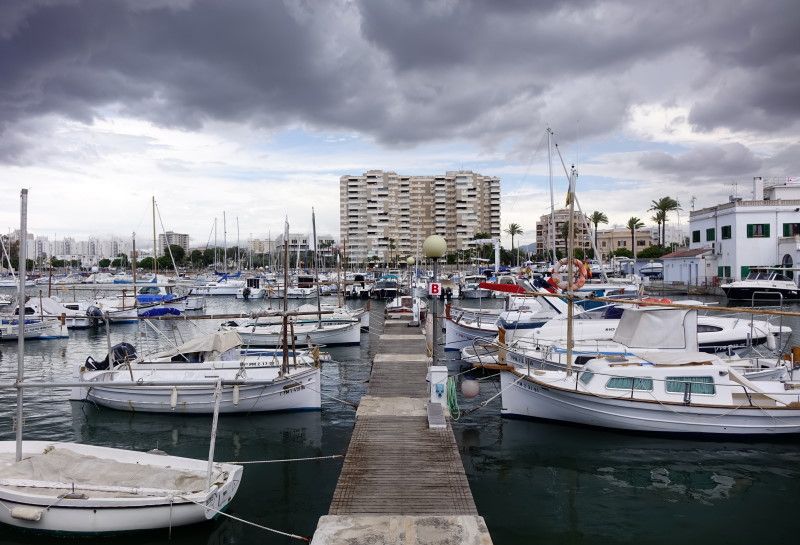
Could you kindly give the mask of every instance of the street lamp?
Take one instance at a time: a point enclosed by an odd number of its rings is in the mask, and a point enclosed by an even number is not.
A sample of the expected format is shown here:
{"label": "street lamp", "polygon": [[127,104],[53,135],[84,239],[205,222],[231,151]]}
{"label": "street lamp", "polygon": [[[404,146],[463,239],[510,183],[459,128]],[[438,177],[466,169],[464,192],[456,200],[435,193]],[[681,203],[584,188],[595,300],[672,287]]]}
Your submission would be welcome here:
{"label": "street lamp", "polygon": [[[423,244],[423,254],[428,258],[433,259],[433,277],[432,282],[436,283],[438,279],[438,259],[444,256],[447,250],[447,245],[446,241],[442,236],[436,235],[431,235],[426,238]],[[432,366],[435,366],[437,360],[436,353],[438,338],[439,327],[437,323],[437,299],[435,295],[431,299],[432,329]]]}
{"label": "street lamp", "polygon": [[411,268],[415,265],[415,261],[414,257],[409,256],[406,260],[409,277],[409,295],[413,296],[413,273],[411,273]]}

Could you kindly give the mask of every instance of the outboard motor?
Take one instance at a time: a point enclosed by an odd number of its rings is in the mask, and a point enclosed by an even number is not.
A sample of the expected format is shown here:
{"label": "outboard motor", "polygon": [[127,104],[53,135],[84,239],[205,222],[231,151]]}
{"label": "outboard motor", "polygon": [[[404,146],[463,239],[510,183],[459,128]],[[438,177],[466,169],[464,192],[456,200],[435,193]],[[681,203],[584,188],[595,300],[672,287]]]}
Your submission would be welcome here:
{"label": "outboard motor", "polygon": [[102,319],[103,317],[103,313],[102,309],[94,305],[92,305],[87,308],[86,313],[87,317]]}
{"label": "outboard motor", "polygon": [[123,342],[115,345],[111,348],[111,351],[100,363],[90,356],[85,360],[85,367],[90,370],[108,370],[110,367],[111,355],[113,355],[113,360],[115,364],[126,363],[135,360],[137,356],[135,347],[128,343]]}

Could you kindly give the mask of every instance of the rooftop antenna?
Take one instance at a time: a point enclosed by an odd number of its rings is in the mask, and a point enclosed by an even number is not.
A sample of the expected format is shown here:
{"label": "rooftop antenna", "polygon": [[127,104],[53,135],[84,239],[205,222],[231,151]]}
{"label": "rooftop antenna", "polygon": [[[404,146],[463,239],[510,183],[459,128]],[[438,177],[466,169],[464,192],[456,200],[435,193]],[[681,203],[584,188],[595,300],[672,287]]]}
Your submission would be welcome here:
{"label": "rooftop antenna", "polygon": [[692,195],[690,199],[691,209],[693,212],[695,209],[696,196]]}

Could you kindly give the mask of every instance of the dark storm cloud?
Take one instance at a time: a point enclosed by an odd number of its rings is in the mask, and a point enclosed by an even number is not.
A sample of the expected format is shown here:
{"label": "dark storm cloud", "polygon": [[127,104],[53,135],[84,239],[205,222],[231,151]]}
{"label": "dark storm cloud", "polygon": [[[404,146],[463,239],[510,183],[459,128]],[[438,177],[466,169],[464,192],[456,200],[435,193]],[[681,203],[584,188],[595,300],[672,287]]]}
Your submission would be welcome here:
{"label": "dark storm cloud", "polygon": [[[469,138],[486,143],[540,132],[547,121],[558,129],[580,125],[579,136],[603,135],[624,123],[630,106],[639,103],[665,104],[697,97],[689,120],[702,130],[724,127],[749,132],[791,127],[798,115],[800,40],[795,39],[798,4],[795,0],[761,2],[756,0],[652,2],[623,2],[600,0],[487,2],[476,0],[425,2],[399,0],[362,2],[167,0],[29,0],[0,3],[0,128],[50,113],[88,123],[114,109],[167,126],[194,129],[211,120],[242,122],[272,128],[294,123],[328,129],[354,130],[388,143],[413,144],[432,139]],[[19,155],[18,144],[0,145],[0,159]],[[698,58],[706,64],[701,77],[691,70]],[[633,75],[649,70],[661,79]]]}
{"label": "dark storm cloud", "polygon": [[649,152],[642,155],[639,159],[639,166],[659,174],[669,174],[682,177],[721,177],[729,175],[734,176],[756,172],[761,165],[761,160],[756,157],[750,149],[739,143],[717,146],[702,146],[678,155],[674,155],[663,152]]}

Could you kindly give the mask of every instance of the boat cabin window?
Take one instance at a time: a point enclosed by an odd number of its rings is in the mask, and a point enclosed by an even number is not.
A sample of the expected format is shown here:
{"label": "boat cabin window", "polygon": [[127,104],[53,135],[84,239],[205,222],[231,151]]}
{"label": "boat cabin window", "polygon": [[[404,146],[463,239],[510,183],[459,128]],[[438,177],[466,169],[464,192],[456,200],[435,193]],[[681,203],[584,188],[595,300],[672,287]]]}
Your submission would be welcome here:
{"label": "boat cabin window", "polygon": [[785,275],[778,273],[777,275],[776,273],[773,279],[773,280],[778,281],[789,281],[789,280]]}
{"label": "boat cabin window", "polygon": [[607,380],[606,389],[625,390],[653,391],[653,382],[652,378],[644,377],[612,377]]}
{"label": "boat cabin window", "polygon": [[79,305],[76,303],[67,303],[63,305],[66,308],[70,310],[79,310]]}
{"label": "boat cabin window", "polygon": [[146,286],[148,287],[144,287],[139,290],[139,294],[146,295],[158,295],[160,290],[156,287],[150,286]]}
{"label": "boat cabin window", "polygon": [[579,379],[582,384],[586,385],[590,382],[594,375],[595,374],[590,371],[585,371],[580,373]]}
{"label": "boat cabin window", "polygon": [[698,394],[715,395],[715,389],[713,377],[709,376],[679,376],[675,377],[667,377],[666,382],[666,391],[669,393],[678,393],[683,394],[686,388],[686,384],[691,384],[691,394]]}
{"label": "boat cabin window", "polygon": [[721,327],[705,324],[698,324],[697,327],[697,332],[699,333],[718,332],[723,330],[723,328]]}

